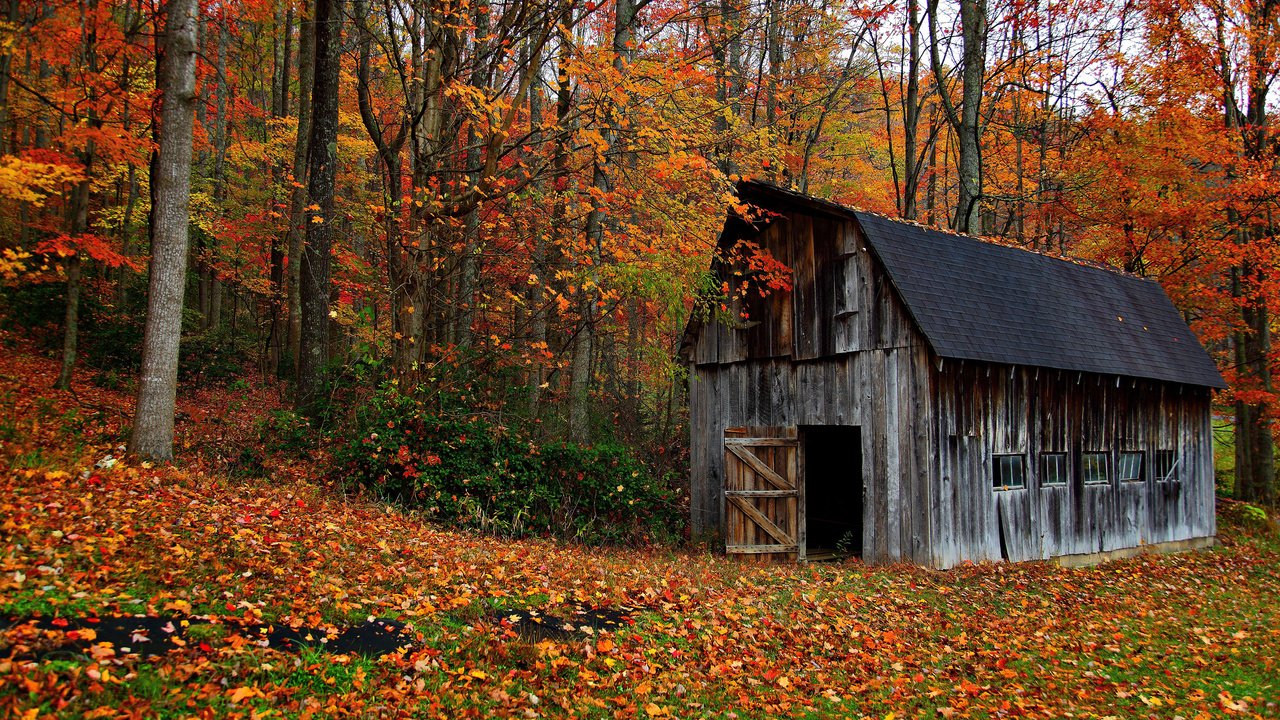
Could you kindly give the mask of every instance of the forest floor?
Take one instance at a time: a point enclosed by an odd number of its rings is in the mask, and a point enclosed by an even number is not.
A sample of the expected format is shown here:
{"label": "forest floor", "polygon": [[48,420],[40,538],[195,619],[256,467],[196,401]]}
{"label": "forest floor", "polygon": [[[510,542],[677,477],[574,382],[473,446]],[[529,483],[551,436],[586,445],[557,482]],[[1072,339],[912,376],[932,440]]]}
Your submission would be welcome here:
{"label": "forest floor", "polygon": [[[77,396],[50,390],[57,368],[20,345],[0,353],[0,687],[0,717],[394,717],[792,717],[1280,717],[1280,545],[1271,529],[1246,530],[1232,511],[1221,514],[1222,548],[1178,555],[1148,556],[1075,570],[1046,563],[970,565],[942,573],[904,566],[745,564],[691,548],[599,549],[541,540],[507,541],[436,527],[407,512],[345,494],[319,474],[323,458],[242,452],[260,441],[259,420],[278,403],[273,388],[242,382],[181,397],[180,464],[166,467],[113,459],[132,400],[82,382]],[[397,647],[343,654],[337,640],[370,626],[369,618],[391,619]]]}

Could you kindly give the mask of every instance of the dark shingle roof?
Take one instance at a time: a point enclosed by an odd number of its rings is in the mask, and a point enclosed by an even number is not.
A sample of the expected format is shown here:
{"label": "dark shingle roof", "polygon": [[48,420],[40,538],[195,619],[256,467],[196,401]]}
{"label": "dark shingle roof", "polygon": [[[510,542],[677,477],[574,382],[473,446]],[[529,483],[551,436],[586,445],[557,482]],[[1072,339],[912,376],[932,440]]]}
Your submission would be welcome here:
{"label": "dark shingle roof", "polygon": [[1158,282],[860,212],[753,182],[753,194],[772,194],[791,201],[804,200],[811,208],[855,217],[916,323],[940,357],[1138,377],[1218,388],[1226,387],[1215,366]]}
{"label": "dark shingle roof", "polygon": [[926,228],[856,211],[855,216],[924,335],[941,357],[1045,367],[1146,378],[1221,388],[1226,386],[1214,365],[1158,282]]}

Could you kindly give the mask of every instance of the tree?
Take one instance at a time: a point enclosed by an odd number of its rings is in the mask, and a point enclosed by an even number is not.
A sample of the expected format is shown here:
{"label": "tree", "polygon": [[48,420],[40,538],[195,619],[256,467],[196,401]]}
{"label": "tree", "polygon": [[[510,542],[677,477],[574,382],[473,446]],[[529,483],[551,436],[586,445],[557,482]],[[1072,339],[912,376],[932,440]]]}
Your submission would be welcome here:
{"label": "tree", "polygon": [[306,227],[300,280],[301,328],[298,363],[297,406],[311,411],[316,410],[324,382],[324,370],[328,360],[330,308],[330,278],[335,216],[334,209],[339,112],[339,84],[341,65],[342,0],[316,0],[314,22],[315,41],[314,49],[315,63],[313,77],[311,131],[309,142],[308,201],[303,221]]}
{"label": "tree", "polygon": [[1239,308],[1240,322],[1232,337],[1234,366],[1239,375],[1235,403],[1235,493],[1238,499],[1270,503],[1275,497],[1275,446],[1271,428],[1274,385],[1272,377],[1271,304],[1274,300],[1274,247],[1278,230],[1273,218],[1274,188],[1265,182],[1260,193],[1249,187],[1269,173],[1277,161],[1273,129],[1268,111],[1268,95],[1280,69],[1280,32],[1276,31],[1280,15],[1280,4],[1273,0],[1247,0],[1233,13],[1224,5],[1212,4],[1224,123],[1228,132],[1236,136],[1240,162],[1228,165],[1228,178],[1243,189],[1243,201],[1227,206],[1228,222],[1235,236],[1239,260],[1231,270],[1231,293]]}
{"label": "tree", "polygon": [[151,254],[148,303],[137,404],[129,446],[132,453],[163,460],[172,459],[177,378],[189,229],[189,210],[193,128],[196,99],[196,44],[198,4],[196,0],[168,0],[164,9],[165,25],[158,58],[157,89],[160,94],[159,145],[152,167]]}
{"label": "tree", "polygon": [[981,140],[983,129],[980,107],[983,96],[988,28],[987,0],[960,0],[960,19],[962,48],[961,77],[961,94],[958,108],[948,93],[945,73],[941,59],[938,29],[939,0],[930,0],[928,16],[931,44],[930,48],[932,65],[936,81],[940,89],[938,96],[942,107],[957,136],[959,148],[958,171],[958,195],[953,224],[954,229],[967,233],[979,232],[979,214],[982,195],[982,171]]}

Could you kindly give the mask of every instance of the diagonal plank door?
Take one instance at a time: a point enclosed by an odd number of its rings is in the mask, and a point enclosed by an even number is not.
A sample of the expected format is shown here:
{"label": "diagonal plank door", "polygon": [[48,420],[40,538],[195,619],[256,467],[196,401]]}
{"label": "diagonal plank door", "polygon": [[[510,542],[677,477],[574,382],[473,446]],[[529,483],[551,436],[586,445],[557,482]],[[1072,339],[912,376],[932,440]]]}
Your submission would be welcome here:
{"label": "diagonal plank door", "polygon": [[796,559],[802,551],[799,509],[799,443],[795,437],[752,437],[738,436],[742,431],[729,430],[724,440],[726,477],[725,491],[726,552],[731,555],[754,556],[764,559]]}

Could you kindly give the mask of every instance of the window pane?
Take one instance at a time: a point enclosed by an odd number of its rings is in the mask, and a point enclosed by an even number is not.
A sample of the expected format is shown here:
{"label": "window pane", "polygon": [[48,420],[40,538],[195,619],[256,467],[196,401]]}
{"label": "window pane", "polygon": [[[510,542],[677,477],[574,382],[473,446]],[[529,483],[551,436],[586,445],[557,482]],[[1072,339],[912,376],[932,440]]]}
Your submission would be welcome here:
{"label": "window pane", "polygon": [[1104,484],[1109,482],[1107,452],[1088,452],[1081,455],[1081,470],[1084,483],[1089,484]]}
{"label": "window pane", "polygon": [[1142,475],[1143,454],[1140,452],[1120,452],[1118,465],[1119,477],[1121,481],[1134,482],[1143,480]]}
{"label": "window pane", "polygon": [[1050,486],[1065,485],[1068,479],[1067,458],[1066,453],[1042,453],[1041,486]]}
{"label": "window pane", "polygon": [[1176,480],[1176,463],[1174,450],[1158,450],[1153,453],[1152,466],[1153,478],[1160,481],[1167,481]]}
{"label": "window pane", "polygon": [[1021,488],[1025,486],[1025,458],[1021,455],[995,455],[993,459],[994,480],[993,487],[999,489]]}

